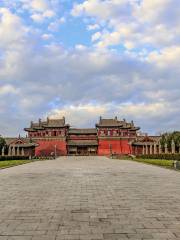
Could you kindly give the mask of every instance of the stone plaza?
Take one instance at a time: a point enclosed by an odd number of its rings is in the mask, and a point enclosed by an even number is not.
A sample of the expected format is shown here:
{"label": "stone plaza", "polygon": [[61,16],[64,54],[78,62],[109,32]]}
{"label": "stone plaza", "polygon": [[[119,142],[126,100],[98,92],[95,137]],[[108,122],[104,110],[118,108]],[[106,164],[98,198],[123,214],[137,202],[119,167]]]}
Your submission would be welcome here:
{"label": "stone plaza", "polygon": [[126,160],[115,160],[104,157],[77,157],[73,156],[71,157],[61,157],[55,160],[39,161],[30,163],[7,169],[0,170],[0,240],[55,240],[68,239],[97,240],[154,239],[159,240],[176,239],[180,239],[180,173],[176,171]]}

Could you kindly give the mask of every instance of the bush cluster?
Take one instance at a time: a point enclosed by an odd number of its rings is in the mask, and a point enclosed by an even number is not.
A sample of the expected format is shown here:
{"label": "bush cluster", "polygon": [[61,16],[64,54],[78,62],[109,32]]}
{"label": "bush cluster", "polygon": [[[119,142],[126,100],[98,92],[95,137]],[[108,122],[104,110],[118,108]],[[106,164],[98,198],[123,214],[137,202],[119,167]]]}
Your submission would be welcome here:
{"label": "bush cluster", "polygon": [[0,156],[0,161],[13,160],[27,160],[30,158],[27,156]]}
{"label": "bush cluster", "polygon": [[180,154],[150,154],[152,155],[148,154],[150,155],[142,155],[136,156],[136,158],[143,159],[154,159],[169,160],[180,160]]}

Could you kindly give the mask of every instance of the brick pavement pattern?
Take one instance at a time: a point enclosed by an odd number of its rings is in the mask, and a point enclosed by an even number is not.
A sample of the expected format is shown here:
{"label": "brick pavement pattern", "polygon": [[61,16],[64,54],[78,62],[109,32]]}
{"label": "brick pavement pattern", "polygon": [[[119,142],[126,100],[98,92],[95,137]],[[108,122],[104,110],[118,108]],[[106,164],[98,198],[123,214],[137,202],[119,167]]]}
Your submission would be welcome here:
{"label": "brick pavement pattern", "polygon": [[87,240],[101,240],[154,239],[159,240],[180,239],[180,173],[175,171],[169,170],[154,166],[129,161],[117,160],[113,160],[103,157],[62,157],[55,160],[41,161],[6,169],[0,171],[0,240],[74,240],[78,239]]}

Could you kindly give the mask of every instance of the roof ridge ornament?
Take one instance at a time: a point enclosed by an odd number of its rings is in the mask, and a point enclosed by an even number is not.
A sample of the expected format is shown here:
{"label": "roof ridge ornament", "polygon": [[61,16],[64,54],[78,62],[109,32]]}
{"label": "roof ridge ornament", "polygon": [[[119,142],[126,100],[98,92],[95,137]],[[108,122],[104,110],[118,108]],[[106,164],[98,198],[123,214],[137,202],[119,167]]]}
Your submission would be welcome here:
{"label": "roof ridge ornament", "polygon": [[41,118],[39,118],[39,126],[41,126]]}

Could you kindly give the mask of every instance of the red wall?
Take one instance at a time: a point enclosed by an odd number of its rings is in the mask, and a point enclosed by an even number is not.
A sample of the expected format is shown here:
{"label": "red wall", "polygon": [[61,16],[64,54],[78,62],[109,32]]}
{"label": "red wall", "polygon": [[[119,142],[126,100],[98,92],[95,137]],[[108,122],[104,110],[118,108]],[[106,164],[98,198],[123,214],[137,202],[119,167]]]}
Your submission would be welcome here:
{"label": "red wall", "polygon": [[[35,152],[35,156],[51,156],[52,151],[54,154],[55,150],[55,144],[56,146],[56,155],[58,156],[67,155],[67,149],[66,140],[64,139],[40,139],[35,141],[40,145],[36,147]],[[128,139],[99,139],[98,151],[98,155],[110,155],[110,146],[111,144],[112,153],[121,154],[132,154],[132,148],[130,144],[129,146]]]}
{"label": "red wall", "polygon": [[132,150],[134,155],[141,155],[143,152],[143,147],[141,146],[135,146],[131,147],[134,148]]}
{"label": "red wall", "polygon": [[55,144],[56,146],[56,152],[57,156],[66,155],[67,155],[66,140],[60,139],[56,140],[52,139],[46,139],[42,140],[36,140],[36,141],[39,145],[35,150],[35,156],[51,156],[52,151],[54,154],[55,150]]}
{"label": "red wall", "polygon": [[109,155],[110,153],[110,144],[112,147],[112,153],[123,154],[130,154],[132,153],[132,149],[130,145],[128,143],[128,139],[113,139],[115,140],[109,139],[99,139],[98,154],[99,155]]}

